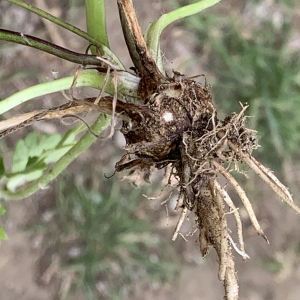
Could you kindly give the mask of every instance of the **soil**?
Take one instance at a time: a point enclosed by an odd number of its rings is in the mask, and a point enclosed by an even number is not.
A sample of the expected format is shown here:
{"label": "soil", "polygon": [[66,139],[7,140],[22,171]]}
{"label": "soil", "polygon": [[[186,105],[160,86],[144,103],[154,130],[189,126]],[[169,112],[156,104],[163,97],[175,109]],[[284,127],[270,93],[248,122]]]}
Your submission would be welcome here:
{"label": "soil", "polygon": [[[260,184],[250,173],[251,180],[249,186],[253,193],[249,195],[254,204],[254,208],[266,234],[270,241],[270,246],[255,233],[236,196],[232,196],[240,210],[244,224],[246,251],[251,259],[245,263],[240,256],[236,254],[236,261],[240,286],[240,300],[298,300],[300,293],[300,262],[298,257],[300,249],[299,230],[299,217],[290,209],[279,202],[268,188]],[[49,187],[22,201],[5,203],[7,214],[0,219],[9,238],[1,243],[0,252],[0,300],[54,300],[56,291],[56,284],[40,284],[40,258],[51,262],[53,252],[45,253],[42,243],[43,238],[42,234],[32,234],[26,229],[29,221],[41,219],[42,208],[50,205],[54,196],[51,183]],[[138,287],[134,299],[214,300],[223,298],[223,288],[217,277],[217,258],[213,250],[203,261],[197,244],[190,241],[182,247],[182,241],[178,240],[174,243],[184,260],[181,275],[177,282],[147,291],[146,295]],[[26,87],[51,78],[51,69],[56,70],[63,76],[73,74],[77,66],[43,53],[16,45],[0,42],[0,80],[2,87],[0,98],[4,98]],[[0,15],[0,24],[3,28],[28,33],[58,43],[62,40],[70,49],[84,53],[86,45],[81,39],[59,28],[50,32],[40,18],[2,0],[0,10],[5,13]],[[203,73],[200,65],[186,67],[185,63],[190,57],[200,55],[193,52],[193,36],[178,24],[168,27],[163,34],[162,49],[165,54],[165,61],[169,70],[174,69],[192,76]],[[108,16],[107,21],[111,47],[127,68],[131,65],[121,32],[115,1],[107,1]],[[85,154],[80,156],[67,170],[71,173],[76,173],[85,168],[102,168],[104,163],[108,158],[99,153],[100,142],[96,142]],[[143,31],[150,22],[169,9],[163,1],[155,1],[136,1],[135,6]],[[84,29],[85,20],[83,8],[70,9],[67,1],[46,1],[52,12]],[[23,112],[42,106],[54,106],[61,102],[62,96],[58,93],[53,95],[49,95],[32,103],[27,103],[21,108]],[[1,145],[1,150],[7,159],[7,165],[12,155],[12,149],[18,139],[24,136],[33,129],[28,128],[5,139],[8,148]],[[67,131],[59,122],[42,122],[38,124],[39,130],[50,133]],[[119,134],[108,146],[108,149],[117,148],[120,153],[124,143]],[[164,236],[171,240],[173,229],[170,218],[168,227],[161,230]],[[281,264],[281,270],[273,269],[276,261],[275,257]],[[104,169],[112,171],[115,164],[109,163]],[[73,299],[85,299],[83,295],[76,294]],[[25,72],[26,78],[13,76]],[[224,6],[224,11],[230,9],[230,3]],[[234,221],[230,220],[230,226],[234,229]],[[20,113],[20,109],[16,108],[13,113]],[[95,164],[95,157],[100,158]]]}

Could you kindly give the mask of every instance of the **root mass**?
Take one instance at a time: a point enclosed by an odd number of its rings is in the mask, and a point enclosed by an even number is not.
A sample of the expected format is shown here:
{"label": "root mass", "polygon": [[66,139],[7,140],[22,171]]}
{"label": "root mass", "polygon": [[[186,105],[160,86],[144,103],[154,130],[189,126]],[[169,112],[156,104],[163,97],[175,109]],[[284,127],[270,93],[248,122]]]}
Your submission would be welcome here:
{"label": "root mass", "polygon": [[[175,71],[173,78],[167,77],[163,83],[159,83],[156,89],[146,99],[139,109],[126,110],[130,121],[123,121],[123,126],[121,130],[126,140],[126,153],[116,165],[116,170],[121,171],[132,168],[131,173],[135,172],[147,182],[153,170],[163,168],[169,165],[172,170],[171,175],[177,180],[180,191],[175,209],[181,209],[181,214],[173,236],[174,241],[180,232],[180,228],[186,217],[188,211],[195,213],[199,236],[200,250],[203,257],[208,255],[210,245],[217,251],[219,267],[218,278],[224,282],[225,294],[225,299],[230,300],[238,299],[238,285],[234,261],[231,249],[232,245],[245,260],[250,257],[245,253],[242,231],[242,225],[239,214],[226,191],[217,181],[220,174],[224,176],[237,192],[241,199],[257,232],[268,241],[256,218],[255,214],[245,192],[230,173],[229,166],[236,166],[240,163],[245,163],[252,168],[252,163],[259,167],[252,169],[258,174],[262,173],[275,187],[284,195],[284,199],[291,207],[295,206],[288,191],[268,169],[260,167],[252,156],[252,151],[257,148],[257,142],[253,136],[253,131],[245,127],[245,112],[247,105],[243,106],[239,114],[234,113],[223,120],[219,120],[208,87]],[[225,202],[236,219],[238,235],[238,242],[236,246],[228,232],[225,207]]]}

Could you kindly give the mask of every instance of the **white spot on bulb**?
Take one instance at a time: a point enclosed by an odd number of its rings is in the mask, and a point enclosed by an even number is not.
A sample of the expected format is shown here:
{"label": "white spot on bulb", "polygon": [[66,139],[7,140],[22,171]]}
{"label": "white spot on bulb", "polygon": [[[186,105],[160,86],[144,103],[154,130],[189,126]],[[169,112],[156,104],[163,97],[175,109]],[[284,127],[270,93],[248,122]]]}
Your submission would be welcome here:
{"label": "white spot on bulb", "polygon": [[51,71],[53,78],[54,79],[58,79],[59,77],[59,72],[54,70],[51,70]]}
{"label": "white spot on bulb", "polygon": [[170,122],[173,121],[174,117],[173,119],[173,114],[170,112],[165,112],[162,117],[166,122]]}

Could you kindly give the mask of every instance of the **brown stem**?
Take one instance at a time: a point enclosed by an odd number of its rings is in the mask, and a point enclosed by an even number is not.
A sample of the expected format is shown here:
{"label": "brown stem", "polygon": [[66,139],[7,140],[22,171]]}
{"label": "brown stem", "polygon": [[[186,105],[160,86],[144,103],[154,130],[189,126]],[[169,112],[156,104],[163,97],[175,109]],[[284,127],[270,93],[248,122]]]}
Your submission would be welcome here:
{"label": "brown stem", "polygon": [[[66,115],[73,115],[91,110],[96,110],[102,113],[107,114],[112,114],[113,108],[113,97],[108,96],[106,97],[102,97],[101,101],[96,105],[93,103],[96,98],[88,98],[80,100],[71,101],[58,107],[48,109],[38,110],[15,117],[0,122],[0,138],[4,137],[10,134],[28,126],[38,121],[42,120],[46,120],[58,118],[61,118]],[[115,111],[118,115],[118,118],[125,120],[135,117],[135,113],[138,115],[141,110],[140,106],[130,103],[125,103],[117,99],[116,104]]]}
{"label": "brown stem", "polygon": [[139,57],[142,66],[141,79],[139,88],[139,92],[142,97],[146,97],[157,88],[157,84],[163,79],[165,79],[165,77],[160,71],[148,49],[136,17],[135,11],[132,5],[130,0],[118,0],[118,3],[124,17],[122,17],[126,19],[128,31],[130,31],[136,51]]}
{"label": "brown stem", "polygon": [[139,73],[142,73],[142,65],[140,57],[136,49],[136,48],[133,36],[129,27],[128,24],[122,2],[118,0],[118,6],[120,19],[125,40],[131,59]]}

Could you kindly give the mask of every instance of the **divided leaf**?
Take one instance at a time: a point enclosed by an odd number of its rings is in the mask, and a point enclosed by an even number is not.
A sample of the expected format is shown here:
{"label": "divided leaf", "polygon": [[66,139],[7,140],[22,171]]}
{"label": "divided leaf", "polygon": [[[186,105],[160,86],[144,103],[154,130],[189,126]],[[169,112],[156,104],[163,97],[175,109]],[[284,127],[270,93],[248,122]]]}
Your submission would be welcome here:
{"label": "divided leaf", "polygon": [[28,155],[27,157],[28,151],[28,150],[24,140],[19,140],[17,143],[15,150],[14,156],[13,157],[12,172],[19,172],[23,171],[26,167],[28,160]]}
{"label": "divided leaf", "polygon": [[36,180],[42,176],[44,171],[47,169],[48,165],[56,162],[76,144],[75,138],[78,133],[87,128],[84,124],[71,129],[62,137],[61,135],[57,134],[51,136],[44,134],[40,139],[36,132],[31,132],[23,139],[18,141],[13,158],[12,168],[10,173],[6,173],[4,168],[2,156],[0,158],[0,178],[4,176],[7,178],[6,188],[11,191],[16,191],[17,188],[26,183]]}

